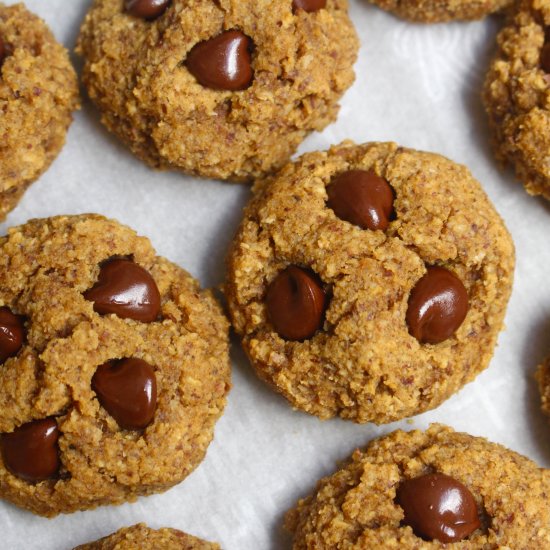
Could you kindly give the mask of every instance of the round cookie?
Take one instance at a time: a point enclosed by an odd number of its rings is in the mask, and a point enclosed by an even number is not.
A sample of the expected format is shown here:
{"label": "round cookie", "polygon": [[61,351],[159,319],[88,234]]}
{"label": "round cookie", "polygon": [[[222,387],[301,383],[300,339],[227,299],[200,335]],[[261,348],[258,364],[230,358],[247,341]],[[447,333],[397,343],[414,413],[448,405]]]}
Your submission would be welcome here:
{"label": "round cookie", "polygon": [[67,130],[72,120],[72,113],[79,105],[79,94],[77,78],[65,48],[57,42],[45,23],[21,4],[9,6],[0,3],[0,110],[2,114],[0,153],[0,221],[4,220],[8,212],[14,208],[27,188],[48,168],[63,147]]}
{"label": "round cookie", "polygon": [[148,527],[145,524],[141,523],[126,528],[122,528],[110,535],[94,542],[78,546],[73,550],[134,550],[138,548],[141,550],[219,550],[221,546],[194,537],[176,529],[166,528],[155,530]]}
{"label": "round cookie", "polygon": [[550,358],[547,358],[538,368],[536,375],[536,379],[538,383],[541,396],[542,409],[544,413],[550,416]]}
{"label": "round cookie", "polygon": [[491,128],[494,152],[499,161],[512,163],[518,178],[524,185],[528,193],[550,199],[550,164],[547,156],[550,146],[550,3],[538,0],[522,0],[517,4],[497,38],[498,50],[486,77],[483,93],[483,97]]}
{"label": "round cookie", "polygon": [[[358,422],[386,423],[434,408],[488,366],[500,330],[513,279],[514,247],[506,228],[480,186],[466,168],[438,155],[406,149],[391,143],[354,144],[346,142],[325,152],[308,153],[282,169],[276,176],[257,184],[229,254],[226,293],[233,325],[256,372],[297,408],[325,419],[337,415]],[[373,183],[372,205],[355,184]],[[341,217],[364,217],[364,228]]]}
{"label": "round cookie", "polygon": [[156,168],[177,168],[194,175],[239,181],[245,181],[270,172],[287,161],[298,145],[310,131],[322,129],[335,119],[338,109],[337,101],[354,80],[352,67],[357,55],[358,39],[347,13],[347,0],[274,0],[269,2],[252,0],[198,0],[192,3],[181,0],[157,2],[159,9],[153,9],[153,0],[95,0],[81,28],[77,49],[84,57],[83,81],[91,98],[100,110],[104,125],[126,143],[136,156]]}
{"label": "round cookie", "polygon": [[139,495],[163,491],[183,480],[201,461],[213,436],[214,424],[223,411],[230,382],[228,347],[228,324],[217,301],[180,267],[158,256],[147,239],[115,221],[93,214],[34,220],[10,230],[0,241],[0,468],[0,496],[45,517],[134,499]]}
{"label": "round cookie", "polygon": [[[550,493],[550,478],[547,472],[526,458],[497,444],[435,424],[424,433],[417,430],[407,433],[399,430],[371,442],[364,451],[356,450],[349,461],[336,473],[319,481],[313,494],[300,501],[295,509],[287,513],[285,527],[294,534],[293,550],[309,548],[338,550],[353,548],[391,548],[422,549],[458,548],[462,550],[550,548],[550,509],[547,504]],[[406,494],[411,484],[416,485],[416,492]],[[436,531],[430,535],[425,534],[425,527]],[[428,486],[421,487],[424,480],[428,480]],[[465,530],[465,517],[469,526]]]}
{"label": "round cookie", "polygon": [[511,0],[395,0],[368,0],[373,4],[404,19],[416,22],[429,23],[445,22],[455,20],[473,20],[480,19],[503,8],[511,3]]}

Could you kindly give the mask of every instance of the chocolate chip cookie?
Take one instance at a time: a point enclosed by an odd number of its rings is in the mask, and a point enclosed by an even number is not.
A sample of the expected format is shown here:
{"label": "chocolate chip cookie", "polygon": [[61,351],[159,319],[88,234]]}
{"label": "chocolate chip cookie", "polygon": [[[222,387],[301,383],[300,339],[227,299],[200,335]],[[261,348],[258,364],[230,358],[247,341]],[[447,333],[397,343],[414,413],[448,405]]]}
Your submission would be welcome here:
{"label": "chocolate chip cookie", "polygon": [[490,14],[500,10],[511,3],[511,0],[390,0],[370,0],[370,2],[404,19],[417,22],[430,23],[434,23],[455,20],[471,20],[480,19]]}
{"label": "chocolate chip cookie", "polygon": [[226,293],[233,325],[256,372],[296,407],[325,419],[337,415],[358,422],[389,422],[434,408],[488,366],[500,330],[513,279],[514,246],[504,224],[480,186],[466,168],[438,155],[403,148],[391,143],[354,144],[346,142],[327,151],[306,154],[274,176],[257,184],[229,254]]}
{"label": "chocolate chip cookie", "polygon": [[194,537],[176,529],[168,528],[164,528],[156,530],[149,528],[144,524],[140,523],[127,528],[123,528],[112,534],[97,541],[79,546],[73,550],[187,550],[219,550],[221,546]]}
{"label": "chocolate chip cookie", "polygon": [[518,179],[523,183],[528,193],[550,199],[550,164],[549,160],[550,140],[550,2],[535,0],[523,0],[517,3],[506,24],[497,37],[498,51],[492,62],[485,81],[483,96],[491,130],[495,154],[498,160],[513,165]]}
{"label": "chocolate chip cookie", "polygon": [[28,187],[49,167],[64,145],[66,133],[72,119],[72,112],[79,106],[79,93],[76,75],[65,48],[57,42],[45,23],[21,4],[9,6],[0,3],[0,157],[0,222],[15,207]]}
{"label": "chocolate chip cookie", "polygon": [[542,409],[544,413],[550,416],[550,358],[547,358],[538,368],[536,374],[536,379],[538,383],[541,396]]}
{"label": "chocolate chip cookie", "polygon": [[274,0],[269,2],[253,0],[199,0],[191,3],[183,0],[95,0],[81,28],[78,50],[84,57],[83,81],[91,98],[100,110],[103,124],[126,143],[137,156],[154,168],[175,168],[199,176],[244,181],[272,171],[287,161],[298,145],[310,131],[322,129],[335,119],[338,109],[337,101],[354,80],[352,66],[356,58],[359,41],[347,13],[347,0]]}
{"label": "chocolate chip cookie", "polygon": [[35,220],[10,230],[0,241],[0,467],[0,496],[45,517],[134,499],[138,496],[163,491],[180,482],[200,463],[213,436],[214,424],[222,413],[230,383],[228,348],[228,323],[214,297],[181,268],[156,255],[149,241],[117,222],[92,214]]}
{"label": "chocolate chip cookie", "polygon": [[485,439],[454,431],[442,425],[433,425],[424,433],[417,430],[407,433],[400,430],[371,442],[364,451],[356,450],[347,464],[334,474],[319,481],[313,494],[302,500],[286,517],[286,526],[294,535],[293,550],[308,548],[338,550],[352,548],[387,548],[420,549],[458,548],[462,550],[499,549],[529,550],[537,548],[550,548],[550,479],[549,472],[540,468],[527,458]]}

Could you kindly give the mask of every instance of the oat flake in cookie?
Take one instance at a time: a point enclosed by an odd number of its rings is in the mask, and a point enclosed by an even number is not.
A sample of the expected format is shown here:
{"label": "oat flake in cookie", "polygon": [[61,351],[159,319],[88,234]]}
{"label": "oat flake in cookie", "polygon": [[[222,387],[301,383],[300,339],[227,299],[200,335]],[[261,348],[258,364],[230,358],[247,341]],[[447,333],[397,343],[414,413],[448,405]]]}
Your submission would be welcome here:
{"label": "oat flake in cookie", "polygon": [[181,268],[156,254],[149,241],[117,222],[92,214],[36,220],[10,230],[0,241],[0,470],[0,496],[45,517],[134,499],[138,496],[163,491],[180,482],[200,463],[213,436],[214,424],[222,413],[230,383],[228,348],[228,323],[214,297]]}
{"label": "oat flake in cookie", "polygon": [[83,81],[91,98],[99,109],[104,125],[125,142],[137,156],[153,167],[179,169],[199,176],[244,181],[269,173],[284,164],[309,132],[322,129],[336,118],[339,99],[354,79],[352,68],[358,49],[358,41],[347,11],[347,0],[199,0],[192,2],[181,0],[95,0],[81,28],[78,49],[84,58]]}
{"label": "oat flake in cookie", "polygon": [[63,147],[67,130],[72,120],[72,112],[79,106],[79,94],[76,74],[69,60],[68,54],[64,47],[58,43],[44,22],[25,8],[23,4],[8,6],[0,4],[0,222],[16,206],[25,191],[49,166]]}
{"label": "oat flake in cookie", "polygon": [[508,162],[514,167],[517,177],[524,185],[528,193],[550,199],[550,2],[546,0],[522,0],[517,4],[497,38],[498,51],[491,65],[485,81],[483,96],[489,119],[495,153],[499,161]]}
{"label": "oat flake in cookie", "polygon": [[472,379],[488,365],[500,330],[513,279],[514,246],[504,224],[480,186],[466,168],[438,155],[406,149],[391,143],[354,144],[346,142],[327,151],[307,154],[284,167],[277,175],[257,184],[229,254],[226,292],[233,325],[256,372],[297,408],[326,419],[337,415],[358,422],[386,423],[434,408]]}
{"label": "oat flake in cookie", "polygon": [[417,430],[407,433],[400,430],[371,442],[364,451],[356,450],[349,461],[336,473],[319,481],[313,494],[302,500],[286,517],[286,526],[294,535],[293,549],[342,550],[351,548],[369,550],[375,548],[422,550],[453,548],[464,550],[529,550],[550,548],[550,475],[530,460],[497,444],[435,424],[424,433]]}

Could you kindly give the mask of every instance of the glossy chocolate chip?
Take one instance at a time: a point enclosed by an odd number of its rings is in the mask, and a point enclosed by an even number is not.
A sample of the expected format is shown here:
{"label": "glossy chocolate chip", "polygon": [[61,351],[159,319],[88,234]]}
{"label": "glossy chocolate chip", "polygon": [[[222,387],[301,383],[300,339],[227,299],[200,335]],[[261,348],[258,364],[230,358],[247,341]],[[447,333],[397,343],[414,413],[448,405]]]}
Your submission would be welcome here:
{"label": "glossy chocolate chip", "polygon": [[101,265],[98,281],[93,287],[84,293],[85,299],[94,302],[94,311],[101,314],[108,314],[112,313],[122,318],[128,318],[144,322],[151,322],[157,319],[160,312],[160,295],[157,285],[148,271],[132,261],[124,259],[113,259]]}
{"label": "glossy chocolate chip", "polygon": [[326,295],[317,277],[311,272],[298,267],[291,265],[277,275],[267,290],[266,301],[268,316],[276,331],[280,336],[286,339],[299,341],[312,337],[317,330],[322,326],[326,303]]}
{"label": "glossy chocolate chip", "polygon": [[252,40],[240,31],[234,30],[229,30],[211,39],[199,43],[192,48],[187,57],[186,62],[187,68],[195,77],[201,85],[211,89],[236,91],[248,88],[252,82],[253,74],[251,63],[251,54]]}
{"label": "glossy chocolate chip", "polygon": [[397,492],[397,502],[404,512],[404,523],[412,528],[416,535],[427,540],[436,540],[444,543],[461,541],[481,526],[475,501],[470,491],[463,484],[451,477],[440,473],[425,475],[405,481],[400,486]]}
{"label": "glossy chocolate chip", "polygon": [[92,379],[92,389],[96,394],[101,404],[123,429],[138,430],[145,428],[152,420],[155,413],[157,398],[157,389],[155,373],[153,367],[141,359],[133,358],[128,358],[118,361],[109,362],[98,367]]}
{"label": "glossy chocolate chip", "polygon": [[155,19],[164,13],[171,2],[171,0],[125,0],[125,8],[126,12],[133,16],[149,20]]}
{"label": "glossy chocolate chip", "polygon": [[0,439],[0,445],[3,462],[7,469],[14,475],[30,482],[38,482],[50,478],[58,472],[60,464],[57,441],[59,437],[59,432],[56,421],[52,418],[48,418],[41,420],[33,421],[16,428],[13,432],[1,434]]}
{"label": "glossy chocolate chip", "polygon": [[446,269],[437,266],[427,267],[427,272],[417,283],[410,294],[406,319],[410,334],[422,343],[436,344],[445,340],[454,334],[464,320],[468,311],[468,294],[462,282],[452,273]]}
{"label": "glossy chocolate chip", "polygon": [[326,7],[326,0],[293,0],[292,6],[294,11],[299,9],[303,10],[307,12],[313,12],[317,11]]}
{"label": "glossy chocolate chip", "polygon": [[393,206],[394,196],[393,191],[387,181],[372,171],[358,170],[350,170],[337,175],[332,180],[327,189],[328,199],[327,204],[335,213],[340,218],[364,229],[377,230],[385,230],[394,214]]}
{"label": "glossy chocolate chip", "polygon": [[24,327],[22,317],[16,315],[7,307],[0,307],[0,365],[10,357],[16,356],[23,344],[24,338]]}

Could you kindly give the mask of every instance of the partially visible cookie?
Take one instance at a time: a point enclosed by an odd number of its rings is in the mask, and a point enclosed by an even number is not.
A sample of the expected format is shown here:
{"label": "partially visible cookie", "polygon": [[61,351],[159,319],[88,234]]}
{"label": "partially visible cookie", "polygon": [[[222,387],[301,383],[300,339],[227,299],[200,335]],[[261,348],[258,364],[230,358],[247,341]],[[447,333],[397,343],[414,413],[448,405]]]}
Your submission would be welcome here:
{"label": "partially visible cookie", "polygon": [[223,411],[230,382],[227,321],[212,293],[200,289],[198,282],[178,266],[155,254],[149,240],[115,221],[91,214],[34,220],[10,230],[0,243],[0,497],[35,513],[47,516],[135,500],[137,496],[163,491],[183,480],[201,461],[213,436],[214,424]]}
{"label": "partially visible cookie", "polygon": [[25,8],[23,4],[7,6],[0,2],[0,222],[15,207],[25,191],[49,166],[64,145],[66,133],[72,119],[72,113],[79,105],[79,93],[76,74],[69,60],[68,52],[56,40],[44,22]]}
{"label": "partially visible cookie", "polygon": [[337,415],[358,422],[389,422],[434,408],[487,367],[500,331],[513,280],[514,250],[510,235],[478,182],[466,168],[441,156],[400,147],[390,142],[355,145],[348,141],[327,151],[306,154],[255,188],[255,195],[247,208],[228,257],[226,295],[234,327],[257,374],[287,398],[294,407],[325,419]]}
{"label": "partially visible cookie", "polygon": [[538,383],[541,396],[542,408],[544,413],[550,416],[550,358],[547,358],[538,368],[536,375],[536,379]]}
{"label": "partially visible cookie", "polygon": [[464,550],[501,549],[528,550],[550,548],[550,478],[547,472],[525,457],[482,438],[455,432],[446,426],[434,424],[425,433],[417,430],[407,433],[399,430],[371,442],[364,451],[356,450],[347,464],[335,473],[319,481],[313,494],[300,501],[295,509],[287,513],[285,527],[293,533],[293,549],[333,550],[386,548],[422,550],[452,548]]}
{"label": "partially visible cookie", "polygon": [[372,3],[375,4],[381,8],[407,20],[426,23],[433,23],[457,20],[471,20],[480,19],[503,8],[511,3],[511,0],[368,0]]}
{"label": "partially visible cookie", "polygon": [[517,177],[531,195],[542,195],[550,200],[550,2],[543,0],[520,0],[497,38],[498,50],[486,77],[483,96],[492,135],[494,152],[500,162],[513,164]]}
{"label": "partially visible cookie", "polygon": [[141,523],[126,528],[122,528],[110,535],[94,542],[78,546],[73,550],[219,550],[220,546],[215,543],[211,543],[194,537],[176,529],[168,528],[164,528],[156,530],[148,527],[145,524]]}

